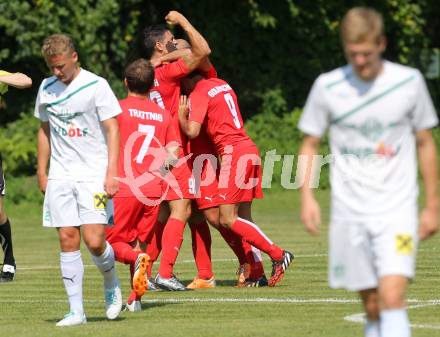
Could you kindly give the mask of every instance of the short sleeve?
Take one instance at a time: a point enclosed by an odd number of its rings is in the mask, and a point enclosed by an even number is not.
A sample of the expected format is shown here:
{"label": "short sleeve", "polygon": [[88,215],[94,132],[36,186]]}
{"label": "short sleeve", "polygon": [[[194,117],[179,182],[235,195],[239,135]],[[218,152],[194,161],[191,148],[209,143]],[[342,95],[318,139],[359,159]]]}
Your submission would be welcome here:
{"label": "short sleeve", "polygon": [[100,78],[97,84],[97,88],[95,92],[95,103],[99,120],[102,121],[109,119],[116,116],[120,114],[122,110],[118,101],[108,83],[104,78]]}
{"label": "short sleeve", "polygon": [[45,81],[43,81],[40,86],[39,89],[36,100],[34,111],[34,116],[43,122],[48,122],[49,119],[48,116],[45,105],[41,104],[41,96],[43,92],[44,88]]}
{"label": "short sleeve", "polygon": [[179,80],[186,76],[190,73],[190,71],[188,67],[182,58],[181,58],[176,61],[166,64],[160,67],[160,68],[162,72],[162,76],[168,79],[175,80]]}
{"label": "short sleeve", "polygon": [[329,125],[329,110],[325,101],[322,84],[319,76],[318,79],[315,81],[309,94],[299,122],[297,127],[304,133],[313,136],[318,137],[322,137],[326,131]]}
{"label": "short sleeve", "polygon": [[411,123],[413,127],[416,131],[433,128],[438,124],[438,118],[431,98],[425,81],[421,73],[417,70],[416,78],[417,82],[416,83],[417,86],[416,91],[414,107],[411,112]]}
{"label": "short sleeve", "polygon": [[199,92],[195,90],[189,95],[189,120],[197,122],[203,124],[208,108],[209,99],[207,95],[202,92]]}

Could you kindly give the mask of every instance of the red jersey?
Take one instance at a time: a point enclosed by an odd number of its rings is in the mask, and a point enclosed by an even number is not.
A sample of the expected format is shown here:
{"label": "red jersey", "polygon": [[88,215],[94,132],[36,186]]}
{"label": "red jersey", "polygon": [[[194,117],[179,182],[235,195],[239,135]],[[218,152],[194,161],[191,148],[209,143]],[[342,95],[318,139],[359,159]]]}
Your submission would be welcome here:
{"label": "red jersey", "polygon": [[[182,59],[169,63],[161,65],[155,68],[154,86],[149,93],[150,98],[161,107],[168,110],[172,115],[174,127],[185,152],[186,152],[187,137],[181,132],[178,120],[178,110],[181,87],[180,81],[183,77],[187,76],[190,72],[186,64]],[[182,157],[186,153],[181,153]]]}
{"label": "red jersey", "polygon": [[[150,100],[132,96],[128,96],[127,98],[119,101],[122,109],[122,113],[116,117],[119,123],[120,137],[120,152],[118,170],[118,174],[123,180],[120,184],[117,196],[121,197],[125,197],[142,194],[145,197],[161,197],[163,180],[160,176],[159,170],[163,163],[167,155],[164,147],[171,142],[176,142],[180,145],[179,141],[174,128],[170,114],[168,111],[161,108]],[[127,181],[127,179],[135,179],[143,175],[142,182],[138,180],[136,184],[132,181]],[[133,186],[128,185],[138,185],[139,190],[135,189],[138,193],[133,192]]]}
{"label": "red jersey", "polygon": [[155,72],[154,85],[149,94],[151,100],[152,100],[161,107],[170,111],[172,116],[176,115],[178,111],[179,100],[180,96],[180,81],[183,77],[187,76],[190,72],[183,59],[179,59],[179,60],[166,64],[161,65],[155,68]]}
{"label": "red jersey", "polygon": [[243,142],[248,142],[253,143],[243,128],[243,122],[237,101],[237,96],[227,82],[217,78],[199,80],[189,97],[190,101],[190,111],[189,120],[203,124],[202,127],[206,129],[208,135],[214,144],[219,154],[223,155],[223,148],[228,145],[232,145],[243,144]]}

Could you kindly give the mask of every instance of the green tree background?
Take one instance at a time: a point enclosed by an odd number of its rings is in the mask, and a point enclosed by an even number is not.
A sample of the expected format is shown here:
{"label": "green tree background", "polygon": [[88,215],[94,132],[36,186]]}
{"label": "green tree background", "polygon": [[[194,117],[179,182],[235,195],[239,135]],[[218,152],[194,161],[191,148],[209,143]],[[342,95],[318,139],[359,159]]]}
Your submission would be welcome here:
{"label": "green tree background", "polygon": [[[108,79],[118,97],[125,96],[121,79],[124,66],[132,59],[142,56],[141,33],[144,27],[153,23],[163,23],[166,13],[173,9],[182,12],[207,39],[213,52],[211,58],[220,76],[231,84],[238,94],[243,115],[249,120],[247,126],[262,151],[272,148],[280,148],[283,153],[295,153],[300,136],[294,125],[313,81],[319,73],[338,67],[345,62],[339,40],[339,20],[349,8],[358,5],[367,5],[378,9],[384,15],[388,40],[386,58],[423,69],[425,65],[420,61],[421,50],[440,47],[439,28],[440,2],[433,0],[380,0],[364,1],[342,0],[210,0],[206,1],[186,0],[153,0],[149,1],[135,0],[0,0],[0,69],[24,72],[32,77],[34,84],[33,89],[22,91],[10,89],[0,110],[0,151],[4,157],[8,172],[15,175],[32,175],[35,169],[35,133],[39,123],[32,116],[34,101],[41,80],[49,74],[40,52],[41,43],[47,35],[62,32],[70,34],[76,43],[82,66]],[[436,106],[440,103],[440,83],[438,79],[428,81]],[[175,29],[176,36],[183,36],[181,30]]]}

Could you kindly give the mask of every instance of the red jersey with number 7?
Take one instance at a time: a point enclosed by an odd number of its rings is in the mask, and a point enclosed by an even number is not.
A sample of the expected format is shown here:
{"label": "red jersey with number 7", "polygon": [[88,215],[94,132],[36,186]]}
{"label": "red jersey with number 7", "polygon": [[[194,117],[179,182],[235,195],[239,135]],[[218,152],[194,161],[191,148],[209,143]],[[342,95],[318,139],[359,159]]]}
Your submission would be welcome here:
{"label": "red jersey with number 7", "polygon": [[189,120],[203,124],[202,127],[206,129],[208,135],[213,142],[217,150],[218,154],[222,155],[224,147],[228,145],[239,145],[253,144],[253,142],[246,133],[243,127],[243,120],[238,106],[236,94],[226,81],[216,78],[203,79],[198,82],[189,97],[190,102],[189,107]]}
{"label": "red jersey with number 7", "polygon": [[119,191],[116,196],[122,197],[126,197],[135,195],[134,190],[141,193],[145,197],[161,197],[164,180],[159,173],[167,154],[165,147],[173,142],[180,147],[180,142],[175,130],[170,113],[148,99],[132,96],[128,96],[127,98],[119,101],[122,112],[117,118],[119,124],[120,136],[120,150],[118,170],[118,175],[122,180],[119,185]]}

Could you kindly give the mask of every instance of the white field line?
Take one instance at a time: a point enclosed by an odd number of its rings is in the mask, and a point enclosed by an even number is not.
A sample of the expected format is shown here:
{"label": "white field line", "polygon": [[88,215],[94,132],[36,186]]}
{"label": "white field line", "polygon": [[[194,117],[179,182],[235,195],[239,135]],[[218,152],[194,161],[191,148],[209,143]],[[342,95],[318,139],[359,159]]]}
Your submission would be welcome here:
{"label": "white field line", "polygon": [[[281,303],[304,304],[356,304],[360,303],[360,299],[336,298],[264,298],[200,298],[193,297],[189,298],[157,298],[143,299],[142,303]],[[58,302],[67,302],[67,299],[44,299],[38,300],[34,299],[18,300],[13,299],[9,300],[0,298],[0,303],[35,303]],[[416,305],[410,306],[407,308],[410,309],[431,306],[440,305],[440,299],[434,300],[427,300],[409,299],[408,302],[417,303]],[[343,318],[348,321],[359,322],[363,322],[363,313],[359,314],[355,314]],[[96,300],[84,300],[87,302],[96,302]]]}
{"label": "white field line", "polygon": [[[353,304],[360,303],[360,301],[356,299],[323,298],[321,299],[317,298],[313,299],[295,298],[196,298],[184,298],[142,299],[142,303],[152,303],[150,304],[159,303],[280,303],[303,304]],[[0,303],[36,303],[59,302],[67,302],[67,299],[63,299],[19,300],[9,300],[0,298]],[[96,302],[96,300],[84,300],[87,302]]]}
{"label": "white field line", "polygon": [[[412,305],[407,307],[408,311],[410,309],[414,309],[432,306],[440,305],[440,300],[419,301],[415,300],[408,300],[408,302],[414,302],[419,303],[421,304]],[[349,315],[344,317],[344,320],[351,322],[358,323],[365,323],[365,314],[363,313],[359,313],[357,314]],[[427,329],[440,330],[440,324],[411,324],[409,325],[413,328]]]}
{"label": "white field line", "polygon": [[[18,271],[25,270],[36,270],[55,269],[59,269],[59,263],[52,265],[36,265],[30,266],[22,265],[18,265],[17,268]],[[295,255],[295,259],[300,258],[308,258],[327,257],[327,254],[306,254],[304,255]],[[212,259],[213,264],[214,263],[219,262],[237,262],[237,259]],[[194,259],[188,259],[184,260],[178,260],[176,264],[180,264],[180,263],[184,264],[195,263]],[[95,267],[95,265],[84,265],[85,268]],[[159,260],[154,263],[158,263],[161,261]]]}
{"label": "white field line", "polygon": [[[351,304],[360,303],[360,301],[355,299],[340,299],[334,298],[312,299],[290,298],[254,298],[250,299],[244,298],[170,298],[166,299],[149,299],[143,300],[143,303],[148,303],[152,304],[157,303],[236,303],[285,303],[302,305],[307,304]],[[0,299],[0,303],[14,304],[47,303],[64,303],[68,301],[66,299],[36,300],[12,300]],[[440,300],[428,300],[423,301],[415,299],[412,299],[407,302],[415,302],[420,304],[407,307],[408,309],[412,309],[437,305],[440,305]],[[357,323],[364,323],[365,319],[363,313],[346,316],[345,315],[344,320]],[[440,330],[440,324],[411,324],[412,328],[430,329],[435,330]],[[84,302],[97,302],[93,300],[84,300]]]}

